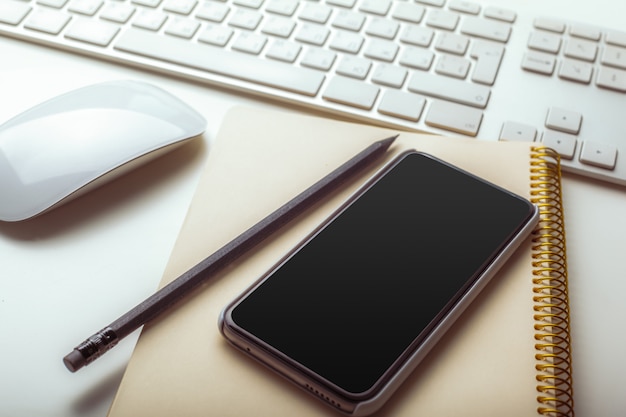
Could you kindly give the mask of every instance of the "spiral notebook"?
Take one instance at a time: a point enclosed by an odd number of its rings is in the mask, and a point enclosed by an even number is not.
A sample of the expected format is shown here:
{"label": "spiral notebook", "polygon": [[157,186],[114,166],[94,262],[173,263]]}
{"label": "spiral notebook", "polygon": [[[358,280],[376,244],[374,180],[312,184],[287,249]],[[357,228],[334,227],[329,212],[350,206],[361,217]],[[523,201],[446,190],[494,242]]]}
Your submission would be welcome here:
{"label": "spiral notebook", "polygon": [[[531,199],[541,209],[541,220],[531,238],[515,254],[379,413],[383,416],[496,416],[573,415],[565,236],[561,204],[559,159],[553,151],[531,143],[478,141],[470,139],[440,137],[401,132],[387,159],[407,148],[428,152]],[[162,318],[145,326],[109,412],[109,417],[164,416],[272,416],[331,416],[339,413],[229,346],[220,334],[216,322],[223,307],[310,232],[373,172],[384,160],[323,201],[210,280],[202,289]],[[368,143],[399,133],[393,130],[301,115],[238,106],[228,112],[209,158],[162,280],[163,286],[364,148]]]}

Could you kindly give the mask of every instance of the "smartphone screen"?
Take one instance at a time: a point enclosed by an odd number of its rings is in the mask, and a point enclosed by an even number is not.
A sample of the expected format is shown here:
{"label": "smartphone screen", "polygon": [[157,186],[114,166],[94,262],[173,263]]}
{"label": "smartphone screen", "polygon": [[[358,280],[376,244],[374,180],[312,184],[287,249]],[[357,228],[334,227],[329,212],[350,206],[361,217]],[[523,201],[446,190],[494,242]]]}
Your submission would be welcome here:
{"label": "smartphone screen", "polygon": [[241,337],[248,339],[267,353],[315,381],[355,401],[373,396],[393,376],[395,371],[428,336],[442,319],[454,308],[494,261],[514,240],[536,215],[536,208],[527,200],[428,155],[414,152],[403,156],[343,210],[305,242],[228,310],[227,324]]}

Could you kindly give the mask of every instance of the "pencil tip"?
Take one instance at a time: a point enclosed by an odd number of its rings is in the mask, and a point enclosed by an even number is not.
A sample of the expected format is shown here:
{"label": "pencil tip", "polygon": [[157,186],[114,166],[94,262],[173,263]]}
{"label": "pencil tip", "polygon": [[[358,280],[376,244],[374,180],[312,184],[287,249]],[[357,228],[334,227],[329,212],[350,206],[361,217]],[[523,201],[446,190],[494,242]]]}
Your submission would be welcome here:
{"label": "pencil tip", "polygon": [[379,141],[379,144],[385,149],[389,148],[391,145],[399,135],[400,134],[396,134],[396,135]]}

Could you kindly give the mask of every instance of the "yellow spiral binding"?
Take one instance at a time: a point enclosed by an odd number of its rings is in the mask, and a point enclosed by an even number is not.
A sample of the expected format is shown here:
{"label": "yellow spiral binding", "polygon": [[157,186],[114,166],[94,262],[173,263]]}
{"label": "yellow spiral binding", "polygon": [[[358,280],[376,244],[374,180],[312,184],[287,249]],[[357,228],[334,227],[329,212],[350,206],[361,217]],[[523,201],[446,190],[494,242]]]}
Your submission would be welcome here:
{"label": "yellow spiral binding", "polygon": [[539,207],[540,213],[539,223],[532,236],[534,305],[536,365],[538,413],[549,416],[574,416],[570,339],[568,285],[565,231],[561,196],[561,176],[559,155],[551,149],[544,147],[532,147],[531,152],[531,201]]}

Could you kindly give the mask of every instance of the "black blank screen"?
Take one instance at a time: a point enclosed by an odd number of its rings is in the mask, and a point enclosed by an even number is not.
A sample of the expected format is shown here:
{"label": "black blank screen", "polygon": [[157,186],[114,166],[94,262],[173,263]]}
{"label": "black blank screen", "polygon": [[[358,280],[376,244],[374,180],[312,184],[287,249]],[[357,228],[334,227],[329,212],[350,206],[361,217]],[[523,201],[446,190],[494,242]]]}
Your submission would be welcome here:
{"label": "black blank screen", "polygon": [[351,393],[362,393],[373,387],[391,365],[414,341],[424,337],[435,318],[461,295],[531,214],[531,203],[421,154],[410,154],[279,268],[233,310],[232,317],[236,324],[324,378]]}

